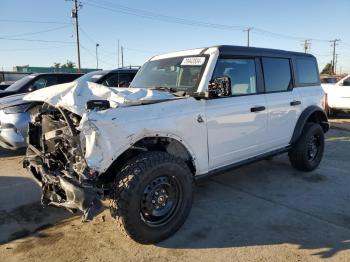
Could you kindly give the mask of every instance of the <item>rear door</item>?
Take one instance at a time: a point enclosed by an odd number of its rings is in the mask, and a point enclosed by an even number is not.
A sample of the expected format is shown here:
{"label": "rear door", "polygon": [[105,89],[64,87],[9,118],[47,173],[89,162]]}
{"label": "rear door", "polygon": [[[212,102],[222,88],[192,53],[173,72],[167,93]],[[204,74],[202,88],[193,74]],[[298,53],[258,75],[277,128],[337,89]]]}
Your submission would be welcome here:
{"label": "rear door", "polygon": [[268,119],[268,135],[267,140],[269,151],[283,147],[288,145],[292,136],[296,122],[302,110],[302,102],[301,97],[297,89],[293,88],[294,84],[292,69],[292,62],[290,58],[261,57],[264,77],[265,90],[267,103]]}
{"label": "rear door", "polygon": [[257,155],[265,151],[264,144],[266,140],[267,132],[267,113],[265,96],[261,89],[261,72],[258,59],[252,58],[219,58],[212,78],[226,76],[231,78],[231,88],[232,96],[206,100],[206,107],[205,105],[207,123],[208,137],[209,161],[209,168],[212,169],[228,165]]}

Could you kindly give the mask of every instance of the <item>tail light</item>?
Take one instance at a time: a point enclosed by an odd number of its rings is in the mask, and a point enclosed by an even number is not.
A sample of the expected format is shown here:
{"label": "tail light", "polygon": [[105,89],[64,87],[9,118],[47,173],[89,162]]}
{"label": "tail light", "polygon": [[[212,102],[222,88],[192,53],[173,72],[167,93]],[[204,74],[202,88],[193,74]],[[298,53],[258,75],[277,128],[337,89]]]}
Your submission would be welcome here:
{"label": "tail light", "polygon": [[325,93],[324,100],[324,106],[323,106],[325,111],[328,112],[328,95],[329,94]]}

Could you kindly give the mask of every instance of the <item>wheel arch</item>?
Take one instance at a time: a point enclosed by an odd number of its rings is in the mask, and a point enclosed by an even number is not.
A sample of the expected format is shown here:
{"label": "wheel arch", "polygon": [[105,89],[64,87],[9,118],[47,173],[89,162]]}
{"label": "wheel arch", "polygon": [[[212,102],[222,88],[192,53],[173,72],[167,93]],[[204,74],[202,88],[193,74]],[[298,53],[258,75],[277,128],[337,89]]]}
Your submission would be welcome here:
{"label": "wheel arch", "polygon": [[293,144],[298,140],[306,123],[310,122],[319,123],[321,126],[325,134],[329,129],[329,124],[327,116],[323,109],[317,106],[312,105],[306,108],[301,114],[297,122],[293,133],[292,138],[290,143]]}
{"label": "wheel arch", "polygon": [[187,143],[183,140],[176,136],[171,134],[156,134],[154,135],[147,135],[140,138],[129,147],[116,157],[114,161],[102,176],[102,178],[108,181],[115,178],[115,174],[131,159],[145,151],[163,151],[180,158],[187,164],[191,171],[194,177],[197,170],[198,165],[197,160],[194,153],[190,148]]}

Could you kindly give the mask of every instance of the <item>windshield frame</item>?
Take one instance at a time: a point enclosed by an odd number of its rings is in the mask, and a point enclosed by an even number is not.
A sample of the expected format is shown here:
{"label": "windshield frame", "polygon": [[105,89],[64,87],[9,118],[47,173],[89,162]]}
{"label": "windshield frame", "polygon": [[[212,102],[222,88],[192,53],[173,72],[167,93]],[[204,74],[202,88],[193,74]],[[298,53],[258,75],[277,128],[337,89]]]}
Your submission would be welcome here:
{"label": "windshield frame", "polygon": [[207,67],[210,56],[211,55],[205,54],[197,54],[195,55],[175,56],[160,59],[156,59],[154,60],[150,59],[146,62],[144,63],[135,76],[130,84],[131,89],[132,88],[142,88],[151,89],[157,87],[164,87],[160,85],[158,86],[147,86],[149,87],[143,86],[134,86],[133,83],[134,81],[137,77],[140,72],[141,74],[142,69],[147,63],[155,61],[159,61],[176,58],[181,58],[183,59],[189,57],[204,57],[205,59],[204,63],[201,66],[201,70],[199,74],[199,78],[196,84],[191,88],[185,89],[172,86],[166,86],[166,88],[173,89],[175,90],[175,92],[179,91],[183,91],[187,93],[190,93],[197,92],[199,86],[202,80],[204,72]]}

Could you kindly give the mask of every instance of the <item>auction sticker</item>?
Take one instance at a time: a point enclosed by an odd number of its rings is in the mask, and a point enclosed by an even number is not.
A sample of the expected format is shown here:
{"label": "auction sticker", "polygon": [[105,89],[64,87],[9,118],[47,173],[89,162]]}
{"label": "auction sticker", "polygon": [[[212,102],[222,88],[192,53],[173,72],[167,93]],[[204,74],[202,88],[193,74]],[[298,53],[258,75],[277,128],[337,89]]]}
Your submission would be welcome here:
{"label": "auction sticker", "polygon": [[182,66],[199,66],[203,65],[205,61],[205,57],[186,57],[186,59],[185,57],[181,63]]}

